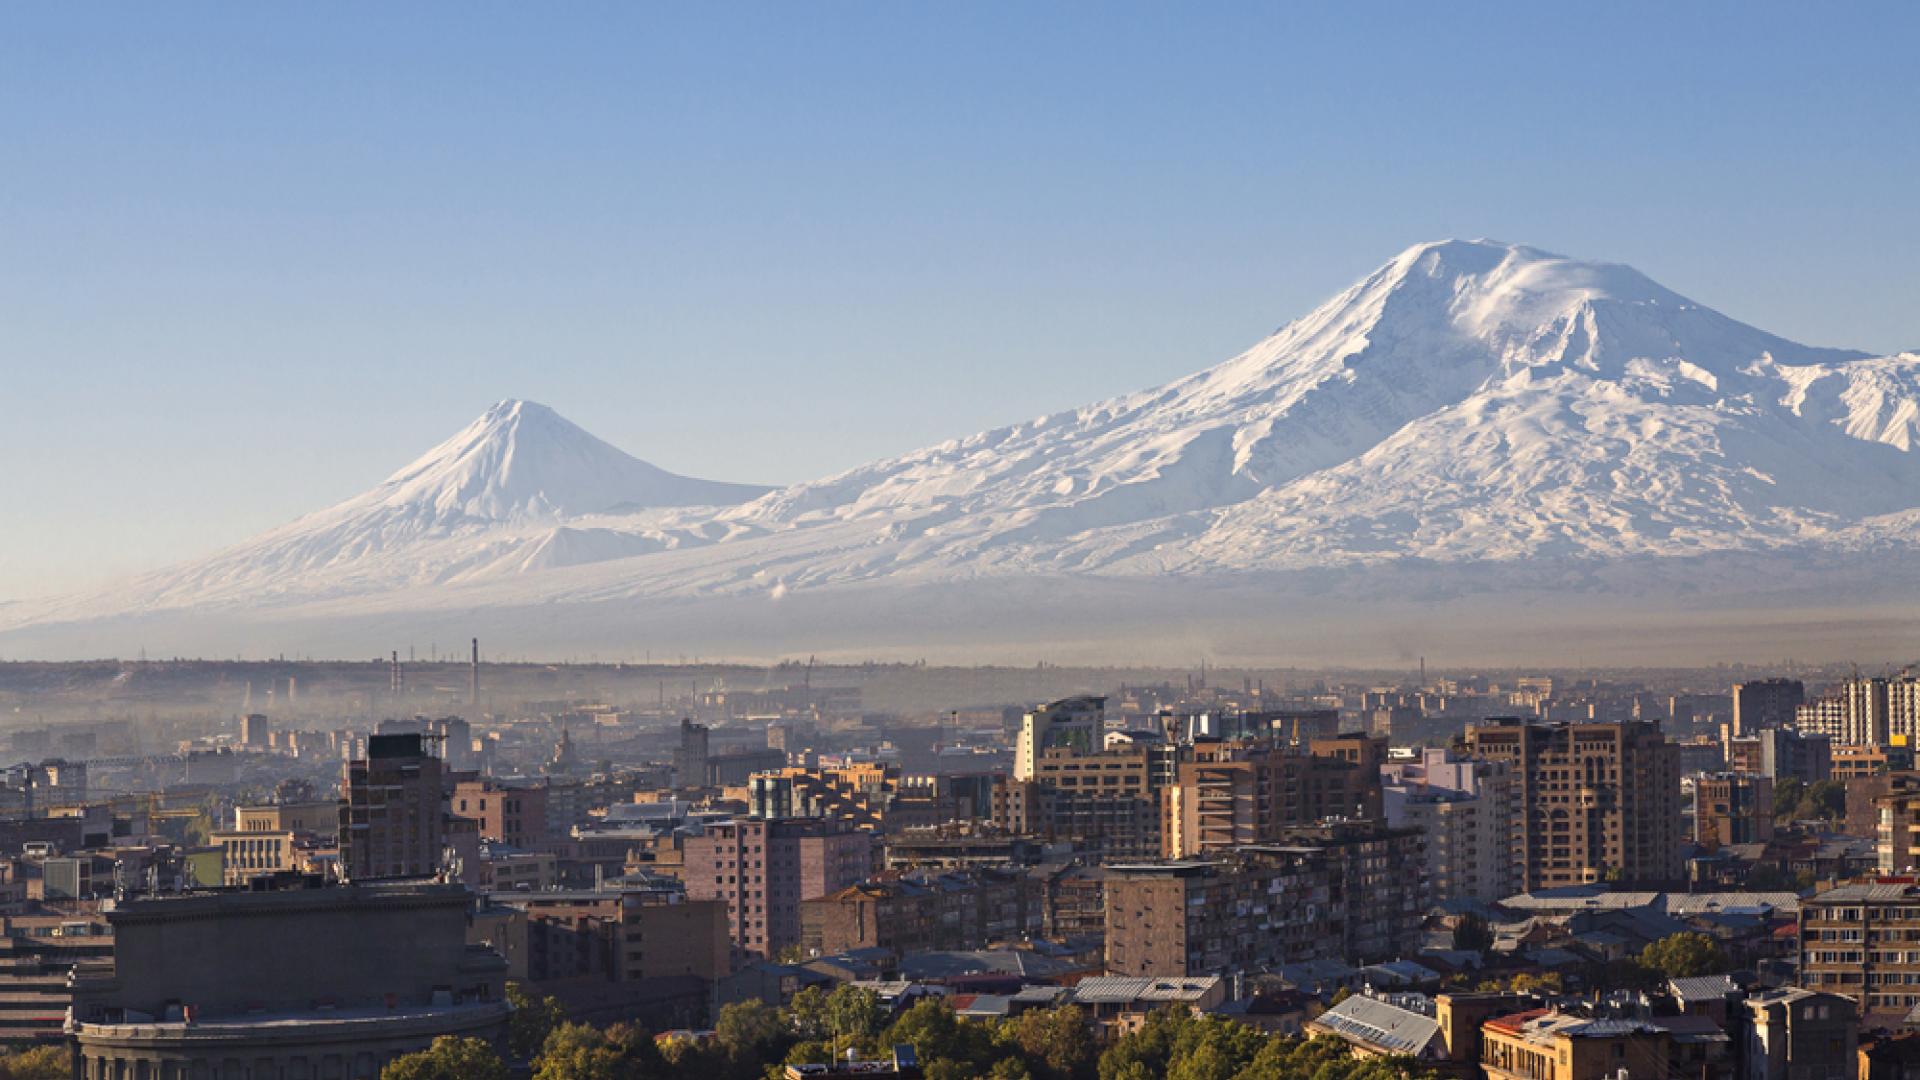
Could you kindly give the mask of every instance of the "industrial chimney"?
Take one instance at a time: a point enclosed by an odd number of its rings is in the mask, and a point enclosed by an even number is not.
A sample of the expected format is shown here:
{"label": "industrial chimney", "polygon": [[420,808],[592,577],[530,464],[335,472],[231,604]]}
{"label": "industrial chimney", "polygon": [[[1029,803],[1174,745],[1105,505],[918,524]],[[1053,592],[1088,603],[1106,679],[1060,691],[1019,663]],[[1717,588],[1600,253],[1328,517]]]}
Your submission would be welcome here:
{"label": "industrial chimney", "polygon": [[478,641],[477,637],[472,640],[472,645],[470,673],[470,703],[477,712],[479,704],[479,656]]}

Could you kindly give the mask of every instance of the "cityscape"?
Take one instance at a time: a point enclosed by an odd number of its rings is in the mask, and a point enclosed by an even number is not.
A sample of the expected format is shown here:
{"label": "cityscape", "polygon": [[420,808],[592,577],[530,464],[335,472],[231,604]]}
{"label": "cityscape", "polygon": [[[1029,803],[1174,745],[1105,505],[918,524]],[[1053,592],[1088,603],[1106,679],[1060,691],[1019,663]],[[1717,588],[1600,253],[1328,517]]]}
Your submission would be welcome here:
{"label": "cityscape", "polygon": [[1920,6],[1910,2],[1671,4],[1145,2],[295,3],[10,5],[0,41],[0,1002],[0,1080],[1920,1080]]}

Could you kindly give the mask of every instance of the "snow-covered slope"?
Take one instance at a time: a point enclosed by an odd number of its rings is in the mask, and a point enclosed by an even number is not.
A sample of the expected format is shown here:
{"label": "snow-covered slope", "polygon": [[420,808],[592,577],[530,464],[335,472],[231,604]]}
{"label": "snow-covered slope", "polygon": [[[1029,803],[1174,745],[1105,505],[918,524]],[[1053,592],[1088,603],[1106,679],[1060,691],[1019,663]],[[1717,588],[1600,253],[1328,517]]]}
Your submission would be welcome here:
{"label": "snow-covered slope", "polygon": [[774,492],[677,478],[630,458],[537,406],[508,402],[369,493],[216,556],[93,596],[0,610],[0,626],[118,617],[122,613],[324,605],[395,613],[801,593],[850,587],[1073,580],[1075,591],[1169,575],[1193,582],[1260,573],[1351,572],[1355,567],[1525,565],[1536,583],[1563,568],[1632,560],[1813,551],[1865,556],[1908,549],[1920,518],[1920,354],[1885,357],[1799,345],[1726,318],[1622,266],[1584,263],[1518,245],[1454,241],[1417,246],[1238,357],[1165,386],[980,434]]}
{"label": "snow-covered slope", "polygon": [[149,574],[105,594],[76,601],[81,613],[118,603],[133,611],[205,605],[231,606],[374,594],[410,586],[442,584],[639,553],[672,545],[673,539],[631,531],[582,530],[569,524],[606,514],[627,517],[659,508],[732,505],[763,495],[765,487],[693,479],[668,472],[618,450],[536,402],[504,400],[371,490],[195,563]]}

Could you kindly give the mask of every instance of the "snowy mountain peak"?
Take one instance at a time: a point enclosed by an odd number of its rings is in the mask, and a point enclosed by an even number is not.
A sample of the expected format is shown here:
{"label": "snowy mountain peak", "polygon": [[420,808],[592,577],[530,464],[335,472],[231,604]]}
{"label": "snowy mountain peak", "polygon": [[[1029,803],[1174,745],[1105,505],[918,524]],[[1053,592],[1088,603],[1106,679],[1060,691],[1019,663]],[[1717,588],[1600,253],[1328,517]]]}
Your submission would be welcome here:
{"label": "snowy mountain peak", "polygon": [[[371,491],[203,561],[151,574],[126,589],[0,614],[0,627],[166,611],[314,610],[471,611],[576,602],[614,623],[654,601],[772,598],[792,607],[841,586],[964,587],[966,598],[1003,625],[1054,617],[1021,599],[1033,581],[1071,582],[1067,596],[1128,596],[1136,584],[1165,577],[1274,584],[1371,589],[1360,569],[1460,567],[1462,588],[1494,590],[1514,567],[1549,582],[1631,560],[1803,557],[1807,553],[1910,557],[1920,530],[1920,355],[1884,357],[1800,345],[1719,314],[1629,268],[1484,239],[1417,244],[1238,356],[1160,386],[946,442],[774,492],[678,477],[625,454],[536,403],[506,399]],[[913,605],[834,606],[805,633],[856,608],[889,620]],[[1118,621],[1156,627],[1156,613],[1121,606]],[[1205,609],[1219,594],[1181,588],[1179,601]],[[1062,633],[1079,634],[1094,621],[1071,616]],[[1276,590],[1275,618],[1294,617]],[[1753,576],[1728,578],[1737,596]],[[765,611],[727,625],[760,624]]]}
{"label": "snowy mountain peak", "polygon": [[409,508],[444,525],[462,520],[499,521],[538,520],[666,506],[735,504],[760,494],[766,489],[698,480],[673,474],[626,454],[536,402],[505,398],[455,435],[427,452],[359,500],[391,508]]}

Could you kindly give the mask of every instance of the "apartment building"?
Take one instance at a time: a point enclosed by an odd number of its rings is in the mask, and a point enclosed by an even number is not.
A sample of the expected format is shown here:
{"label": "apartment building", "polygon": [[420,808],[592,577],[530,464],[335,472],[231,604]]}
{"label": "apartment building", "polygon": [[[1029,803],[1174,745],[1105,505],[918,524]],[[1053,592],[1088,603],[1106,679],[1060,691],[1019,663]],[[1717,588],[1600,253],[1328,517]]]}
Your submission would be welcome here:
{"label": "apartment building", "polygon": [[1478,761],[1441,748],[1426,748],[1415,761],[1392,762],[1382,766],[1384,818],[1388,826],[1420,830],[1425,836],[1426,867],[1431,898],[1436,903],[1467,901],[1492,903],[1523,891],[1519,854],[1523,851],[1517,788],[1509,762]]}
{"label": "apartment building", "polygon": [[1426,898],[1420,835],[1413,830],[1388,829],[1375,823],[1348,822],[1290,830],[1283,845],[1252,845],[1211,860],[1181,860],[1109,866],[1106,887],[1106,956],[1110,974],[1180,976],[1266,970],[1284,964],[1325,958],[1361,963],[1397,958],[1412,947],[1424,917]]}
{"label": "apartment building", "polygon": [[819,898],[800,902],[801,946],[807,955],[827,955],[856,949],[882,947],[901,957],[916,952],[978,949],[1001,943],[1021,941],[1044,934],[1045,909],[1042,885],[1023,871],[983,869],[964,872],[904,874],[871,879]]}
{"label": "apartment building", "polygon": [[444,795],[441,762],[427,753],[419,733],[369,736],[365,757],[346,762],[339,813],[340,866],[348,880],[432,875],[440,864],[443,832]]}
{"label": "apartment building", "polygon": [[1805,703],[1805,690],[1802,681],[1785,678],[1773,678],[1736,684],[1732,691],[1732,735],[1736,737],[1748,736],[1766,730],[1788,727],[1794,723],[1797,709]]}
{"label": "apartment building", "polygon": [[993,823],[1009,833],[1031,835],[1048,842],[1066,843],[1094,860],[1156,858],[1161,851],[1160,777],[1167,771],[1162,763],[1173,747],[1137,744],[1113,750],[1085,754],[1055,747],[1042,752],[1029,779],[1003,779],[994,786]]}
{"label": "apartment building", "polygon": [[1507,763],[1517,784],[1522,836],[1522,882],[1525,890],[1617,880],[1639,884],[1670,883],[1683,879],[1681,794],[1678,751],[1652,722],[1541,723],[1510,720],[1469,727],[1466,738],[1472,757]]}
{"label": "apartment building", "polygon": [[1381,766],[1385,759],[1385,740],[1356,735],[1313,739],[1303,748],[1266,741],[1205,741],[1194,744],[1191,760],[1178,763],[1175,781],[1166,788],[1162,801],[1161,854],[1168,858],[1186,858],[1255,843],[1273,842],[1288,828],[1331,818],[1382,819]]}
{"label": "apartment building", "polygon": [[1014,781],[1037,780],[1042,756],[1049,750],[1064,750],[1073,755],[1085,755],[1099,750],[1103,744],[1106,698],[1098,696],[1079,696],[1056,701],[1039,707],[1025,714],[1015,741]]}
{"label": "apartment building", "polygon": [[587,977],[621,984],[691,975],[710,983],[728,973],[730,960],[728,915],[724,903],[717,900],[692,900],[670,893],[631,890],[602,891],[494,892],[491,902],[525,912],[525,978],[535,982]]}
{"label": "apartment building", "polygon": [[873,869],[875,842],[871,834],[839,822],[815,819],[743,819],[707,825],[702,833],[685,839],[683,879],[689,899],[725,901],[732,944],[742,954],[771,957],[800,942],[800,903],[805,900],[825,896],[866,879]]}
{"label": "apartment building", "polygon": [[1764,843],[1774,835],[1773,783],[1767,776],[1729,772],[1700,776],[1695,779],[1694,796],[1695,842],[1710,848],[1739,844]]}
{"label": "apartment building", "polygon": [[450,806],[451,815],[478,822],[481,839],[500,842],[516,848],[535,848],[548,839],[547,806],[548,789],[543,786],[511,786],[492,779],[475,779],[455,784]]}
{"label": "apartment building", "polygon": [[1847,884],[1801,900],[1799,925],[1800,957],[1798,982],[1801,988],[1850,998],[1864,1013],[1906,1013],[1920,1003],[1920,887],[1910,884]]}

